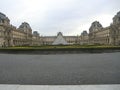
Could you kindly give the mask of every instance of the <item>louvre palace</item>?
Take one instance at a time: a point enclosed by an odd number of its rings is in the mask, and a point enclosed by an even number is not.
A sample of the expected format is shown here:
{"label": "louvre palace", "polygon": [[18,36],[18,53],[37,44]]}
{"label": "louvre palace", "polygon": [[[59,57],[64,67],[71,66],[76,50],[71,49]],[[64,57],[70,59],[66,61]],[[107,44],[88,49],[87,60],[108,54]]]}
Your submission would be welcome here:
{"label": "louvre palace", "polygon": [[[103,27],[102,24],[98,21],[94,21],[91,25],[88,33],[85,29],[81,34],[82,35],[70,36],[64,36],[62,32],[58,32],[56,36],[43,36],[38,33],[38,31],[33,31],[31,27],[28,22],[24,22],[17,28],[16,26],[12,25],[11,24],[9,19],[5,14],[1,13],[0,14],[0,47],[9,46],[32,46],[49,45],[69,45],[73,44],[88,45],[120,45],[120,12],[118,12],[113,18],[113,20],[109,26],[107,27]],[[79,32],[78,33],[79,35]]]}

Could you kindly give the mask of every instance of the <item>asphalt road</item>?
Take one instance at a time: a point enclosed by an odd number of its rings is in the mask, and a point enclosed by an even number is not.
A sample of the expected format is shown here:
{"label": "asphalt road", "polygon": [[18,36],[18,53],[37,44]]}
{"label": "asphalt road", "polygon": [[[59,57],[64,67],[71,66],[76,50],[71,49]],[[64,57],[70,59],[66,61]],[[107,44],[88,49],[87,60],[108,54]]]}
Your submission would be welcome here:
{"label": "asphalt road", "polygon": [[51,55],[32,55],[4,54],[0,54],[0,84],[20,84],[24,85],[28,84],[33,85],[72,85],[91,84],[120,84],[120,52],[116,52],[118,53],[111,53],[91,54],[71,54]]}

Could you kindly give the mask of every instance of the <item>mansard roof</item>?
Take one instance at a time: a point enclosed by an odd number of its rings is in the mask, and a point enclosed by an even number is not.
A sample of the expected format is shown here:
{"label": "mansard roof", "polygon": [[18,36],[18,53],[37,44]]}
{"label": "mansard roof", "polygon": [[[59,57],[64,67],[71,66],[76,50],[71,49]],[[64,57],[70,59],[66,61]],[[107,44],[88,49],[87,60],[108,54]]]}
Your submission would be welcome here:
{"label": "mansard roof", "polygon": [[30,25],[26,22],[24,22],[18,27],[21,29],[30,29],[31,31],[31,29]]}
{"label": "mansard roof", "polygon": [[101,23],[98,21],[94,21],[92,24],[93,27],[102,27]]}
{"label": "mansard roof", "polygon": [[113,23],[115,24],[120,23],[120,10],[113,18]]}
{"label": "mansard roof", "polygon": [[34,31],[33,34],[34,35],[38,36],[39,35],[38,31]]}
{"label": "mansard roof", "polygon": [[6,17],[6,15],[0,12],[0,20],[4,20],[11,21],[7,18],[9,17]]}
{"label": "mansard roof", "polygon": [[80,34],[83,35],[88,35],[87,31],[85,30]]}
{"label": "mansard roof", "polygon": [[94,21],[91,25],[91,27],[89,29],[90,32],[94,31],[95,29],[99,29],[103,28],[102,24],[98,21]]}
{"label": "mansard roof", "polygon": [[113,18],[113,19],[116,18],[120,17],[120,11],[118,12],[117,13]]}
{"label": "mansard roof", "polygon": [[118,13],[117,11],[117,16],[119,16],[120,18],[120,10]]}
{"label": "mansard roof", "polygon": [[0,19],[6,19],[6,15],[0,12]]}

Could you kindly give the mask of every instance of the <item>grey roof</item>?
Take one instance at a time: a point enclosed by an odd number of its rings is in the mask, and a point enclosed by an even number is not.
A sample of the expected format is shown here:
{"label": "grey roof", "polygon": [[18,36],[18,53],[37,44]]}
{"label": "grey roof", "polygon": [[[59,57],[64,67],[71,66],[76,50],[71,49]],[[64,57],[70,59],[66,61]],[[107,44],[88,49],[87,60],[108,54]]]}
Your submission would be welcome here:
{"label": "grey roof", "polygon": [[23,28],[27,29],[31,29],[30,25],[26,22],[24,22],[18,27],[21,29],[25,29]]}
{"label": "grey roof", "polygon": [[95,27],[102,27],[102,25],[97,21],[96,21],[92,23],[92,26]]}
{"label": "grey roof", "polygon": [[35,32],[34,30],[33,35],[39,35],[39,34],[36,30]]}
{"label": "grey roof", "polygon": [[116,23],[114,24],[119,23],[120,23],[120,10],[113,18],[113,23]]}
{"label": "grey roof", "polygon": [[119,16],[120,18],[120,10],[117,14],[117,16]]}
{"label": "grey roof", "polygon": [[0,12],[0,19],[6,19],[7,18],[6,15]]}
{"label": "grey roof", "polygon": [[101,29],[99,28],[103,28],[102,24],[98,21],[94,21],[91,25],[90,29],[89,30],[90,32],[94,30],[96,28]]}
{"label": "grey roof", "polygon": [[120,17],[120,11],[112,18],[114,19],[115,17],[115,19],[119,17]]}
{"label": "grey roof", "polygon": [[80,34],[83,35],[88,35],[87,31],[84,31]]}

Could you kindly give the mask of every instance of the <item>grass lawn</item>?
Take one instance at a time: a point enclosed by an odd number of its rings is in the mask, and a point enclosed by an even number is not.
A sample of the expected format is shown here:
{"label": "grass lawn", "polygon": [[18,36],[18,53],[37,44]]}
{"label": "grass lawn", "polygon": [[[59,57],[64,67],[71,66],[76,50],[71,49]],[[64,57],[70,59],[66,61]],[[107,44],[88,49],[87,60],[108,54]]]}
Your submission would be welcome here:
{"label": "grass lawn", "polygon": [[23,50],[32,49],[46,49],[44,50],[49,49],[98,49],[111,48],[111,49],[118,48],[119,50],[120,46],[106,46],[100,45],[102,46],[98,45],[100,46],[94,45],[55,45],[57,46],[49,45],[45,45],[43,46],[26,46],[12,47],[0,48],[1,50],[6,49],[12,49],[10,50],[14,49],[13,50],[15,49],[20,50],[18,49],[22,50],[23,48]]}

